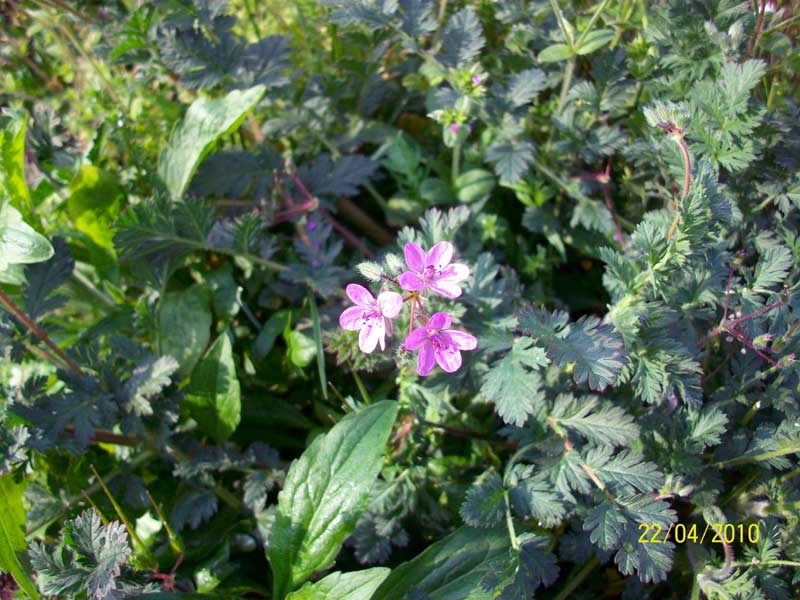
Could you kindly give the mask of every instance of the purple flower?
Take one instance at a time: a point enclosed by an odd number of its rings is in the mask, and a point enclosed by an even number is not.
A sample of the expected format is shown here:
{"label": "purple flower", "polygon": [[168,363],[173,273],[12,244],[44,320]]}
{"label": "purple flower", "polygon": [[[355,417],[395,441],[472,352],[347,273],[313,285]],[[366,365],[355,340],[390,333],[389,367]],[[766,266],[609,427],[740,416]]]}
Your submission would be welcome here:
{"label": "purple flower", "polygon": [[409,350],[419,349],[417,364],[417,372],[421,377],[430,374],[436,362],[445,372],[452,373],[458,370],[462,363],[461,350],[474,350],[477,346],[477,339],[467,332],[449,329],[453,318],[447,313],[439,312],[432,315],[426,326],[418,328],[412,331],[404,342],[404,347]]}
{"label": "purple flower", "polygon": [[444,241],[435,244],[426,255],[421,247],[413,243],[407,243],[404,247],[405,260],[410,270],[400,275],[399,282],[402,288],[408,291],[417,291],[427,288],[445,297],[453,299],[459,297],[462,291],[457,284],[469,276],[469,268],[463,264],[450,264],[454,250],[451,243]]}
{"label": "purple flower", "polygon": [[359,330],[359,346],[363,352],[370,353],[375,349],[376,345],[380,345],[381,350],[385,350],[385,338],[387,331],[391,335],[391,319],[396,318],[401,311],[403,302],[401,295],[395,292],[381,292],[376,299],[366,288],[358,284],[348,284],[345,290],[348,296],[356,305],[343,311],[339,319],[340,326],[345,330],[354,331]]}
{"label": "purple flower", "polygon": [[451,133],[456,134],[458,133],[460,126],[458,123],[455,123],[451,125],[450,128]]}
{"label": "purple flower", "polygon": [[472,79],[472,83],[477,86],[481,84],[481,79],[479,76],[475,75],[473,75],[471,81]]}

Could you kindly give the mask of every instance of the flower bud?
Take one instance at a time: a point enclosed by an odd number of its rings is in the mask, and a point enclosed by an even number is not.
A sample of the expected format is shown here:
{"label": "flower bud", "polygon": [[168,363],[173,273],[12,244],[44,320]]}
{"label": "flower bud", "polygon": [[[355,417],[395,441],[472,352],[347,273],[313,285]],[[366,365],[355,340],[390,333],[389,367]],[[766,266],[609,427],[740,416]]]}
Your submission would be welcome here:
{"label": "flower bud", "polygon": [[379,264],[370,261],[366,261],[356,265],[356,270],[366,279],[373,282],[378,282],[382,279],[383,269]]}

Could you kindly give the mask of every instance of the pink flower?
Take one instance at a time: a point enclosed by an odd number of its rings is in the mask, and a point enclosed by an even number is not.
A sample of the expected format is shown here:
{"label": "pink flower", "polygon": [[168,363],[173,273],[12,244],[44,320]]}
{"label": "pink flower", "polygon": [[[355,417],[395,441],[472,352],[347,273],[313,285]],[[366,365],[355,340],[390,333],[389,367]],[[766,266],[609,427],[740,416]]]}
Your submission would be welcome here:
{"label": "pink flower", "polygon": [[462,291],[457,284],[469,276],[469,268],[462,264],[450,264],[453,253],[453,245],[447,241],[436,243],[426,255],[421,247],[413,243],[407,243],[404,247],[405,260],[410,270],[400,275],[399,282],[402,288],[408,291],[417,291],[427,288],[445,297],[453,299],[460,296]]}
{"label": "pink flower", "polygon": [[453,318],[447,313],[439,312],[432,315],[426,326],[418,328],[412,331],[404,342],[404,347],[409,350],[419,349],[417,364],[417,370],[420,377],[430,374],[436,362],[445,372],[452,373],[458,370],[462,363],[461,350],[474,350],[477,346],[477,339],[467,332],[449,329]]}
{"label": "pink flower", "polygon": [[451,133],[455,134],[459,131],[460,125],[457,123],[455,123],[451,125],[450,128]]}
{"label": "pink flower", "polygon": [[473,75],[471,80],[474,85],[477,86],[481,84],[481,79],[479,76],[475,75]]}
{"label": "pink flower", "polygon": [[385,350],[385,338],[387,331],[391,335],[391,319],[396,318],[401,311],[403,302],[401,295],[395,292],[381,292],[376,299],[366,288],[358,284],[347,284],[345,291],[349,297],[356,305],[343,311],[339,319],[340,326],[344,329],[350,331],[359,331],[359,348],[366,353],[371,353],[379,343],[381,350]]}

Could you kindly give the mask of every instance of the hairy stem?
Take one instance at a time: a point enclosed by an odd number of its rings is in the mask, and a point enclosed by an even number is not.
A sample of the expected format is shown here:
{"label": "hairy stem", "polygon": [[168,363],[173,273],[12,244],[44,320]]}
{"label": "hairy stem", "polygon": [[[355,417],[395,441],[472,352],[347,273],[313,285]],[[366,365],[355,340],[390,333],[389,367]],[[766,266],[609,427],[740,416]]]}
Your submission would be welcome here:
{"label": "hairy stem", "polygon": [[[748,45],[747,52],[747,57],[752,57],[756,45],[760,35],[763,23],[767,1],[768,0],[761,0],[760,8],[752,36]],[[758,7],[758,0],[754,0],[754,6]]]}
{"label": "hairy stem", "polygon": [[576,65],[576,60],[575,56],[571,56],[568,60],[565,66],[561,89],[556,110],[556,113],[561,113],[565,105],[571,83]]}

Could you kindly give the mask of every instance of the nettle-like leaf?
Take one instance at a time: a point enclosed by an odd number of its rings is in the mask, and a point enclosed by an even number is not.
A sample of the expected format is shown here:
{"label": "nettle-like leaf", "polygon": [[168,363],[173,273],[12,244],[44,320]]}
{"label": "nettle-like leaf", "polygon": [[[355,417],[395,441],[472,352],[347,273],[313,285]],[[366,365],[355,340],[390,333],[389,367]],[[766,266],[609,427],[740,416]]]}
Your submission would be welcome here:
{"label": "nettle-like leaf", "polygon": [[506,100],[515,108],[521,107],[531,102],[546,86],[545,73],[540,69],[532,68],[520,72],[512,76],[507,86],[506,95]]}
{"label": "nettle-like leaf", "polygon": [[488,472],[472,484],[468,490],[465,499],[460,508],[460,513],[466,524],[475,527],[492,527],[499,523],[503,517],[505,509],[503,484],[498,474],[494,472]]}
{"label": "nettle-like leaf", "polygon": [[[548,586],[558,579],[559,569],[555,555],[546,550],[548,542],[547,538],[528,533],[518,536],[519,549],[515,552],[511,551],[509,561],[496,565],[503,572],[499,574],[494,574],[484,579],[482,586],[488,590],[499,590],[499,594],[491,596],[500,600],[513,600],[521,598],[533,598],[536,590],[542,585]],[[510,579],[509,584],[503,582]]]}
{"label": "nettle-like leaf", "polygon": [[333,162],[329,154],[320,154],[311,165],[303,165],[298,170],[298,176],[311,195],[332,197],[357,195],[360,187],[367,183],[377,170],[378,164],[365,156],[357,155],[344,156]]}
{"label": "nettle-like leaf", "polygon": [[581,435],[591,442],[602,445],[627,445],[636,440],[639,434],[639,427],[631,416],[620,407],[609,404],[601,403],[599,398],[595,396],[583,397],[575,397],[570,395],[562,394],[556,398],[550,417],[557,425]]}
{"label": "nettle-like leaf", "polygon": [[54,256],[47,261],[28,266],[25,270],[26,282],[22,289],[25,300],[25,312],[31,320],[38,321],[49,313],[58,308],[65,302],[66,298],[60,295],[54,295],[54,292],[68,280],[74,268],[74,263],[66,241],[61,238],[55,238],[53,242]]}
{"label": "nettle-like leaf", "polygon": [[87,510],[74,519],[65,523],[60,544],[55,550],[50,551],[42,544],[34,542],[29,551],[32,563],[38,574],[39,586],[45,594],[71,594],[86,593],[91,599],[98,600],[114,596],[122,566],[131,554],[127,533],[124,524],[114,521],[104,526],[99,515],[93,510]]}
{"label": "nettle-like leaf", "polygon": [[519,182],[527,172],[529,167],[534,161],[534,146],[530,141],[514,138],[500,138],[486,149],[485,159],[494,165],[496,173],[502,183],[509,186]]}
{"label": "nettle-like leaf", "polygon": [[399,5],[401,13],[401,28],[403,32],[413,38],[435,31],[438,25],[435,17],[434,10],[435,5],[433,0],[399,0]]}
{"label": "nettle-like leaf", "polygon": [[139,363],[133,371],[130,377],[125,383],[119,400],[124,409],[137,415],[142,416],[153,415],[151,400],[171,384],[171,377],[179,367],[178,362],[170,356],[162,357],[149,357]]}
{"label": "nettle-like leaf", "polygon": [[655,464],[645,460],[641,454],[627,449],[616,453],[610,446],[601,446],[589,450],[584,456],[585,464],[589,466],[598,478],[610,489],[613,494],[632,494],[638,491],[641,492],[650,491],[663,485],[664,477]]}
{"label": "nettle-like leaf", "polygon": [[588,382],[590,389],[598,391],[604,389],[608,386],[614,384],[625,363],[627,353],[624,348],[622,338],[611,324],[603,324],[598,318],[585,316],[573,323],[569,323],[566,313],[549,313],[546,309],[529,306],[517,312],[521,331],[531,337],[547,349],[547,356],[562,367],[574,362],[573,375],[576,383]]}
{"label": "nettle-like leaf", "polygon": [[565,518],[567,510],[565,504],[564,499],[545,477],[535,475],[535,468],[530,465],[515,465],[510,473],[508,485],[511,505],[517,515],[523,518],[532,518],[539,521],[540,526],[547,527],[553,527],[557,525]]}
{"label": "nettle-like leaf", "polygon": [[481,23],[474,11],[470,9],[463,9],[450,18],[442,36],[442,48],[440,58],[441,62],[447,67],[454,68],[461,68],[473,61],[483,48],[485,44]]}
{"label": "nettle-like leaf", "polygon": [[491,365],[480,390],[483,397],[494,404],[498,415],[507,423],[522,426],[527,419],[528,415],[536,413],[541,407],[544,397],[538,370],[548,364],[544,349],[536,345],[535,339],[527,337],[519,337],[504,346],[508,349],[502,357]]}

